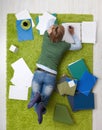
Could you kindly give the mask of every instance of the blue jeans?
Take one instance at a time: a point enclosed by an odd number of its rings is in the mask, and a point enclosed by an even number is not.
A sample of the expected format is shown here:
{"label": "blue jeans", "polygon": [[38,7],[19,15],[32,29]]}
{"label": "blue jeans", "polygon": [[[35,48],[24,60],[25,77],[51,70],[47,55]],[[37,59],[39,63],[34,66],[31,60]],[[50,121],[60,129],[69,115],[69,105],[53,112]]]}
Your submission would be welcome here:
{"label": "blue jeans", "polygon": [[[41,97],[41,101],[45,107],[47,106],[48,102],[53,91],[55,87],[56,79],[56,75],[54,75],[44,71],[36,70],[33,77],[32,81],[32,85],[31,100],[32,100],[37,92],[40,93]],[[35,110],[36,110],[38,105],[37,102],[34,106]]]}

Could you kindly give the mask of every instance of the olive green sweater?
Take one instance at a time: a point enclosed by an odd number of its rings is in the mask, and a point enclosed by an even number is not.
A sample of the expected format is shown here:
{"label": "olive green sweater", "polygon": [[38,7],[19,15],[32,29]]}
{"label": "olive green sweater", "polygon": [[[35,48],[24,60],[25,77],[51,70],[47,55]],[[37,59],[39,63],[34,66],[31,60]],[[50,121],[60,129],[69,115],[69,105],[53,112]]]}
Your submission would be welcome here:
{"label": "olive green sweater", "polygon": [[49,37],[47,31],[46,31],[43,38],[42,49],[41,54],[37,62],[37,64],[40,64],[53,70],[57,71],[57,68],[60,62],[62,57],[67,50],[69,50],[71,45],[70,44],[63,41],[55,43],[52,42]]}

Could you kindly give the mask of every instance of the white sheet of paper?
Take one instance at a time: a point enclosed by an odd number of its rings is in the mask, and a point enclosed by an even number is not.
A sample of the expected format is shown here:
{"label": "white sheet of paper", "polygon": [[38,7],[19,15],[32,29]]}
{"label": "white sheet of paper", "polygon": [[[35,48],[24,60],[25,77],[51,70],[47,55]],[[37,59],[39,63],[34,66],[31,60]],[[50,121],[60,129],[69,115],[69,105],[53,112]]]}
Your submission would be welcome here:
{"label": "white sheet of paper", "polygon": [[74,28],[75,33],[79,40],[81,41],[81,23],[62,23],[62,25],[63,25],[65,29],[65,33],[63,37],[62,41],[65,41],[69,43],[74,43],[74,41],[68,30],[68,26],[73,26]]}
{"label": "white sheet of paper", "polygon": [[32,27],[36,26],[35,25],[32,18],[31,17],[28,11],[26,10],[24,10],[20,12],[15,14],[15,15],[17,19],[18,20],[27,19],[31,19],[32,23]]}
{"label": "white sheet of paper", "polygon": [[9,91],[9,99],[22,100],[27,100],[28,98],[28,88],[27,87],[23,87],[15,86],[11,85]]}
{"label": "white sheet of paper", "polygon": [[18,76],[19,74],[15,72],[15,74],[14,74],[12,79],[11,80],[12,84],[19,86],[22,86],[20,87],[24,86],[29,87],[27,88],[31,87],[32,76],[29,76],[27,79],[25,74],[25,76],[23,75]]}
{"label": "white sheet of paper", "polygon": [[68,82],[69,87],[74,87],[75,85],[74,80],[72,80]]}
{"label": "white sheet of paper", "polygon": [[23,86],[30,87],[31,85],[32,80],[33,76],[33,74],[27,65],[23,58],[18,59],[16,62],[15,62],[11,64],[11,65],[14,70],[14,74],[11,80],[12,83],[17,86]]}
{"label": "white sheet of paper", "polygon": [[51,19],[45,22],[43,21],[45,20],[42,20],[44,23],[39,24],[41,25],[38,30],[40,31],[40,35],[43,35],[46,30],[47,30],[54,24],[55,20],[53,19]]}
{"label": "white sheet of paper", "polygon": [[56,19],[56,17],[52,15],[47,12],[46,12],[41,16],[39,16],[39,22],[36,27],[36,30],[37,28],[40,32],[40,35],[43,35],[46,30],[53,25]]}
{"label": "white sheet of paper", "polygon": [[43,35],[47,27],[47,24],[46,19],[43,18],[43,16],[39,16],[39,22],[37,26],[36,25],[36,30],[37,28],[40,32],[40,35]]}
{"label": "white sheet of paper", "polygon": [[95,45],[96,41],[96,22],[82,22],[82,42],[85,43],[94,43]]}
{"label": "white sheet of paper", "polygon": [[56,17],[51,14],[47,12],[44,12],[43,16],[49,20],[50,19],[55,19],[56,21]]}

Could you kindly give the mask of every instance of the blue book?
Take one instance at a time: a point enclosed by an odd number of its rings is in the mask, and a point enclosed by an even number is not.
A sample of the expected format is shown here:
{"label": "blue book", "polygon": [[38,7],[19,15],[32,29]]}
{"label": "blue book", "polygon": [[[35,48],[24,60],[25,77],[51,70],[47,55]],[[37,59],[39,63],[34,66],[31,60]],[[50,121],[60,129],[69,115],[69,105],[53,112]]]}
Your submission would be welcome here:
{"label": "blue book", "polygon": [[94,109],[94,93],[91,93],[87,96],[83,95],[85,94],[79,93],[77,93],[73,96],[67,96],[72,109],[72,111],[74,111],[83,110]]}
{"label": "blue book", "polygon": [[[29,40],[33,40],[34,38],[32,27],[31,19],[27,19],[25,20],[16,20],[16,25],[18,37],[18,41],[24,41]],[[22,22],[25,21],[25,23]],[[28,22],[29,23],[26,22],[27,20]],[[24,25],[23,26],[23,24],[24,24]]]}
{"label": "blue book", "polygon": [[94,87],[96,82],[98,78],[89,72],[87,71],[85,71],[78,83],[77,88],[77,90],[81,93],[85,94],[87,97],[88,95],[92,89]]}
{"label": "blue book", "polygon": [[80,80],[80,79],[85,71],[88,71],[88,68],[84,60],[85,59],[80,59],[68,65],[68,69],[73,78]]}

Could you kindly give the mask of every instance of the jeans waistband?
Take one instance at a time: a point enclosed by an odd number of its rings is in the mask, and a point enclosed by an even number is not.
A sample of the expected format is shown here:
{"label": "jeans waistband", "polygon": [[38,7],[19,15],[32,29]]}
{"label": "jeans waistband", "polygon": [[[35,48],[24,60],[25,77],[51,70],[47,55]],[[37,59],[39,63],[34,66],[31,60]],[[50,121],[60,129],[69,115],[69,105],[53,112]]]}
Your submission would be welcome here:
{"label": "jeans waistband", "polygon": [[35,70],[43,71],[53,75],[56,76],[56,74],[49,72],[40,68],[38,68]]}

